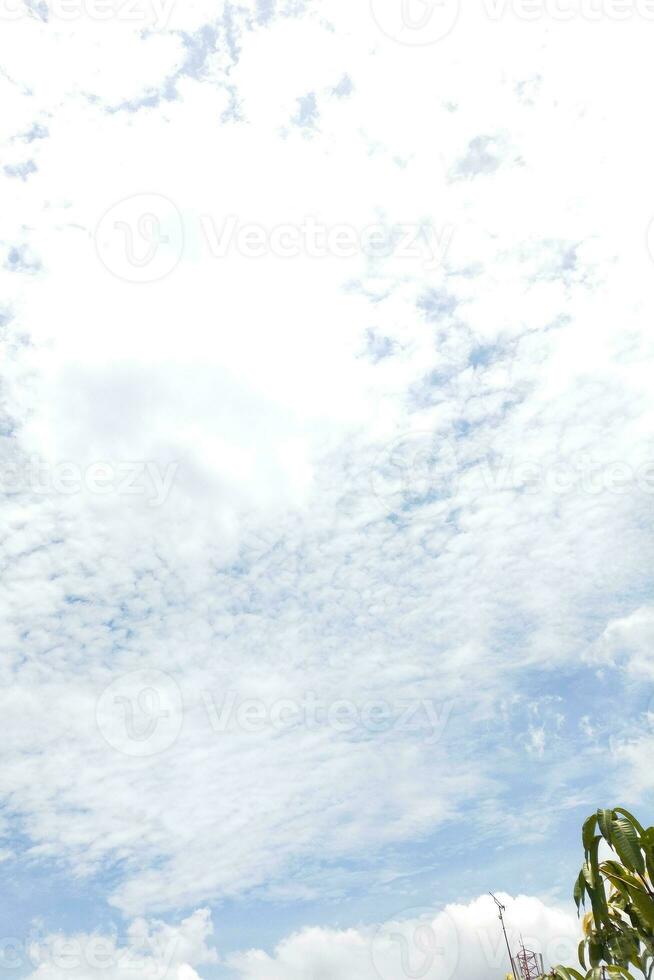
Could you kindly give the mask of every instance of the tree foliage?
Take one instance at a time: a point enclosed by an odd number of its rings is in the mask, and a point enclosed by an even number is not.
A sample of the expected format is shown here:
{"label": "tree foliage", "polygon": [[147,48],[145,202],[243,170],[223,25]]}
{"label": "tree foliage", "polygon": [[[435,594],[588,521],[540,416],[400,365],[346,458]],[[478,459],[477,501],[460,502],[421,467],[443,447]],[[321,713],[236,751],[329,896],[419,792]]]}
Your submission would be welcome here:
{"label": "tree foliage", "polygon": [[601,809],[584,821],[582,833],[585,860],[574,887],[574,898],[578,912],[591,906],[583,919],[583,938],[579,946],[579,961],[583,971],[561,966],[556,967],[550,975],[558,980],[602,980],[613,976],[633,980],[632,969],[639,971],[649,980],[654,976],[654,827],[644,828],[633,815],[622,807],[612,809]]}

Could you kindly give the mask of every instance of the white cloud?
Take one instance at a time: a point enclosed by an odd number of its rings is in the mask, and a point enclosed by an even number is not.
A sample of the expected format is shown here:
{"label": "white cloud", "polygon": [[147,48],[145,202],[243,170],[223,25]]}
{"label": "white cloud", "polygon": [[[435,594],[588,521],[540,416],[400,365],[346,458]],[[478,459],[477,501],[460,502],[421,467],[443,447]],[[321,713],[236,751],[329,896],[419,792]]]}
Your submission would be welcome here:
{"label": "white cloud", "polygon": [[614,665],[623,663],[629,672],[637,679],[654,680],[654,606],[642,606],[626,616],[617,618],[609,622],[590,655],[590,661]]}
{"label": "white cloud", "polygon": [[[495,905],[489,896],[483,896],[465,905],[451,904],[442,911],[410,910],[379,927],[365,929],[333,930],[309,928],[289,937],[279,944],[271,956],[257,949],[230,957],[229,964],[241,980],[304,980],[308,977],[319,977],[323,980],[347,980],[355,976],[360,980],[389,980],[418,973],[428,980],[480,980],[509,972],[508,956]],[[521,934],[527,948],[543,954],[550,966],[559,963],[574,965],[579,937],[579,926],[574,915],[549,906],[537,898],[500,895],[506,906],[506,917],[513,949],[517,951]]]}
{"label": "white cloud", "polygon": [[[30,944],[25,951],[26,957],[35,968],[30,975],[30,980],[63,980],[68,977],[78,980],[96,980],[102,977],[106,980],[119,980],[131,972],[155,980],[200,980],[194,967],[218,962],[218,956],[213,946],[206,945],[213,935],[213,926],[209,910],[198,910],[175,926],[156,921],[136,920],[132,922],[125,937],[100,934],[51,935]],[[16,960],[22,954],[13,950]]]}
{"label": "white cloud", "polygon": [[[198,910],[175,926],[141,919],[132,922],[124,939],[102,934],[52,935],[32,943],[25,952],[34,968],[28,980],[61,980],[67,978],[119,980],[129,969],[153,980],[195,980],[219,962],[234,980],[302,980],[317,976],[324,980],[384,980],[412,974],[417,968],[427,980],[480,980],[508,969],[506,945],[493,900],[486,894],[466,904],[451,904],[442,909],[406,909],[385,923],[341,929],[308,927],[283,939],[270,954],[255,948],[220,958],[214,944],[214,927],[209,910]],[[534,897],[501,894],[511,949],[517,951],[521,938],[527,948],[542,954],[549,966],[560,962],[574,964],[580,927],[575,915]]]}
{"label": "white cloud", "polygon": [[[143,35],[131,25],[21,21],[1,35],[4,143],[12,166],[34,159],[28,178],[4,177],[1,287],[8,299],[2,322],[8,357],[3,388],[7,462],[91,463],[179,465],[172,490],[158,509],[127,493],[19,494],[4,500],[3,546],[2,706],[8,729],[0,788],[36,859],[61,861],[82,876],[118,867],[107,897],[129,915],[247,893],[314,896],[326,863],[343,889],[350,861],[438,832],[472,809],[476,832],[512,789],[528,751],[507,720],[501,763],[490,753],[502,701],[554,668],[572,668],[613,620],[640,645],[648,620],[635,612],[646,580],[651,489],[644,476],[650,463],[652,266],[646,247],[652,155],[647,119],[652,63],[640,24],[626,24],[617,52],[613,25],[587,25],[491,23],[468,10],[449,39],[434,49],[406,48],[379,34],[363,4],[335,2],[278,6],[277,17],[264,18],[259,5],[176,4],[168,29]],[[325,226],[455,229],[442,267],[426,268],[424,255],[248,257],[236,247],[217,259],[203,235],[203,216],[221,228],[230,215],[269,231],[313,217]],[[423,730],[340,733],[332,728],[213,732],[202,694],[222,699],[231,692],[269,704],[314,692],[326,701],[453,704],[442,738],[433,746]],[[121,282],[98,258],[93,232],[114,204],[142,193],[167,197],[181,213],[186,241],[177,267],[161,282]],[[184,706],[181,732],[167,753],[144,760],[115,752],[97,729],[96,701],[114,678],[146,666],[164,670],[179,684]],[[533,728],[540,792],[550,801],[561,766],[586,764],[572,748]],[[312,95],[312,127],[294,124],[300,101]],[[355,957],[358,933],[335,945]],[[49,135],[26,141],[36,122]],[[586,51],[583,78],[578,78],[578,50]],[[515,817],[524,830],[531,808]]]}

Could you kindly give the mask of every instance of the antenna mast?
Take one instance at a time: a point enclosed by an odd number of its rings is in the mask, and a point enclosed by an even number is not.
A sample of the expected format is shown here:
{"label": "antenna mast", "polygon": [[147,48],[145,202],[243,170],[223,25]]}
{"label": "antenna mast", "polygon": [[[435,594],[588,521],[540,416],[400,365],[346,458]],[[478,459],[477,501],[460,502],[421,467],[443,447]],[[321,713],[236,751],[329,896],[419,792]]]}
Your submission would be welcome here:
{"label": "antenna mast", "polygon": [[544,967],[542,955],[526,949],[521,937],[520,951],[513,958],[505,926],[503,913],[507,911],[505,907],[493,893],[489,892],[498,909],[499,917],[507,948],[512,974],[515,980],[538,980],[544,976]]}
{"label": "antenna mast", "polygon": [[525,949],[524,943],[521,938],[521,948],[516,957],[523,980],[538,980],[539,976],[543,976],[544,970],[542,959],[540,955],[540,970],[539,967],[539,958],[535,952]]}
{"label": "antenna mast", "polygon": [[505,940],[511,968],[511,972],[515,972],[513,959],[509,942],[504,922],[503,914],[506,910],[505,907],[493,893],[489,892],[498,909],[499,916]]}

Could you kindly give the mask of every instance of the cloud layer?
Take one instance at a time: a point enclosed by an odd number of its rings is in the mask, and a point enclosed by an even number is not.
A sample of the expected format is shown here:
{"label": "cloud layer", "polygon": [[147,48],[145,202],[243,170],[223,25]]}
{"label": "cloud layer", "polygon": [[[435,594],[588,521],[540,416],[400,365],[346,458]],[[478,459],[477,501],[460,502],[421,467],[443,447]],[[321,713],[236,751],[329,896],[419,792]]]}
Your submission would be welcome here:
{"label": "cloud layer", "polygon": [[[89,979],[125,977],[125,970],[138,970],[140,975],[159,980],[197,980],[199,970],[219,962],[233,980],[304,980],[310,976],[328,980],[346,980],[354,976],[363,980],[391,980],[418,974],[430,980],[478,980],[509,969],[506,945],[493,900],[485,895],[467,904],[448,905],[443,909],[407,909],[383,924],[338,931],[314,927],[286,937],[270,955],[256,948],[221,959],[214,947],[213,924],[208,910],[198,910],[175,927],[139,919],[130,924],[127,937],[120,941],[105,935],[49,936],[32,943],[28,951],[35,968],[29,980],[62,980],[66,977]],[[549,964],[573,962],[580,928],[574,916],[532,897],[502,895],[512,951],[518,949],[520,936],[528,948],[542,954]]]}
{"label": "cloud layer", "polygon": [[[352,1],[203,3],[144,7],[135,21],[116,3],[108,20],[32,2],[0,34],[3,143],[0,334],[5,355],[2,384],[2,712],[7,731],[0,774],[2,868],[27,860],[97,884],[108,904],[128,916],[165,914],[223,900],[304,901],[394,890],[393,877],[422,872],[432,851],[460,854],[462,825],[467,849],[534,845],[619,791],[638,801],[651,742],[652,377],[651,141],[646,127],[652,67],[643,19],[535,18],[462,9],[447,36],[422,46]],[[326,979],[367,970],[362,933],[315,928],[286,939],[273,956],[256,951],[232,961],[243,976],[293,978],[329,948]],[[542,888],[567,886],[568,867],[554,863]],[[201,961],[179,962],[181,980]]]}
{"label": "cloud layer", "polygon": [[[482,980],[491,975],[510,972],[507,949],[493,900],[487,895],[464,905],[449,905],[441,911],[425,909],[409,910],[375,929],[363,930],[352,929],[340,932],[314,928],[289,937],[279,944],[271,957],[257,950],[231,957],[229,964],[243,980],[304,980],[308,977],[320,976],[322,980],[343,980],[355,976],[361,980],[391,980],[418,975],[434,980]],[[527,948],[548,957],[548,965],[574,963],[579,930],[574,917],[531,897],[520,896],[514,899],[503,894],[500,898],[506,905],[512,951],[518,949],[520,934]]]}

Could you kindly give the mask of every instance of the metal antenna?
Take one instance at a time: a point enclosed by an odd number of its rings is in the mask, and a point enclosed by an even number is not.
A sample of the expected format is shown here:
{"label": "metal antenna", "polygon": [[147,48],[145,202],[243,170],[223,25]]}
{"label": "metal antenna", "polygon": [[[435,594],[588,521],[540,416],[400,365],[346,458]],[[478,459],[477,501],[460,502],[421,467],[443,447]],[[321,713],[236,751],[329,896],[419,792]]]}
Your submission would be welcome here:
{"label": "metal antenna", "polygon": [[501,923],[502,929],[506,943],[511,971],[514,972],[514,968],[513,959],[504,921],[503,914],[506,910],[506,908],[493,893],[489,892],[490,895],[498,908],[499,918]]}
{"label": "metal antenna", "polygon": [[536,953],[530,950],[525,949],[524,943],[521,936],[521,947],[516,958],[523,980],[536,980],[543,975],[542,963],[539,971],[538,957]]}

